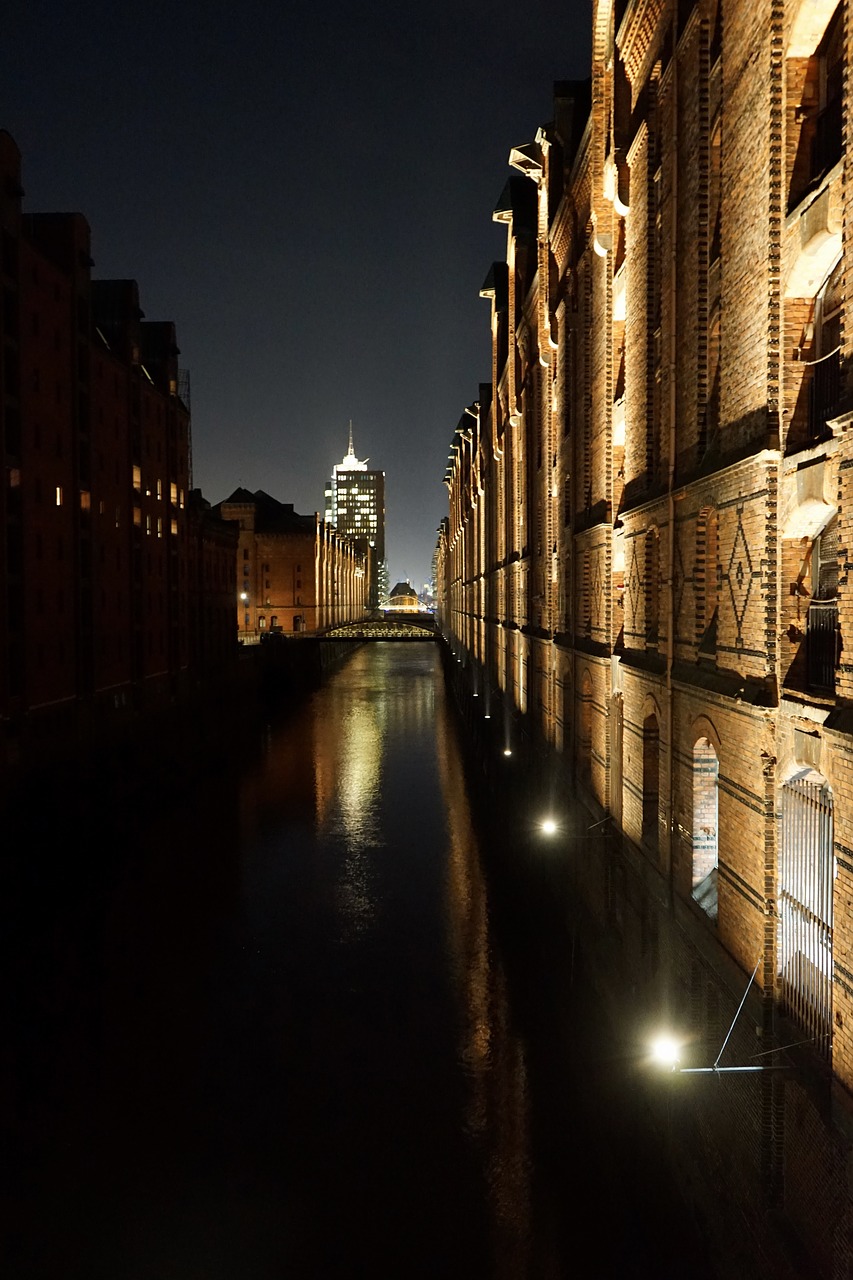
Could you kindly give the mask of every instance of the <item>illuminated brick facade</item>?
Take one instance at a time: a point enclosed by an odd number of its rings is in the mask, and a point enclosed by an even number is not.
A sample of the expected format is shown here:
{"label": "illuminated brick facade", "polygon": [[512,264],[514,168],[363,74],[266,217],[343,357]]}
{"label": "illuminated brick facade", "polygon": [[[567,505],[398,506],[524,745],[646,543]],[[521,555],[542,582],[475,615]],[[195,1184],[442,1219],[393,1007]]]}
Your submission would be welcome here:
{"label": "illuminated brick facade", "polygon": [[597,927],[595,953],[601,974],[630,980],[637,1026],[665,1009],[712,1062],[757,961],[756,982],[729,1046],[730,1062],[797,1039],[809,1042],[792,1069],[698,1099],[681,1157],[690,1179],[715,1178],[775,1275],[796,1274],[767,1216],[781,1214],[807,1248],[812,1275],[847,1276],[853,1259],[848,1163],[853,1135],[853,664],[853,600],[849,588],[853,400],[846,304],[852,13],[829,0],[758,0],[752,3],[636,1],[593,4],[592,80],[555,86],[554,120],[509,154],[514,173],[493,215],[507,227],[507,253],[482,286],[491,308],[493,379],[459,421],[445,476],[451,498],[436,557],[441,626],[498,739],[573,789],[612,832],[586,879],[586,905]]}
{"label": "illuminated brick facade", "polygon": [[240,640],[252,642],[272,633],[314,632],[363,617],[366,606],[366,553],[315,514],[307,517],[294,512],[292,504],[282,504],[262,491],[254,493],[239,488],[216,509],[223,519],[240,525],[237,552],[237,627]]}

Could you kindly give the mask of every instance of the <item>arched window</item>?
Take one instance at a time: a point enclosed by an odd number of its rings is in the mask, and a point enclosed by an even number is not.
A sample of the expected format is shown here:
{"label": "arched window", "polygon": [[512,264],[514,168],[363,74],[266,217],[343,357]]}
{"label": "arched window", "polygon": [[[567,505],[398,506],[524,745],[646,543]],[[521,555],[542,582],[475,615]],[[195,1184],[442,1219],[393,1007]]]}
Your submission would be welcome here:
{"label": "arched window", "polygon": [[839,654],[838,609],[838,518],[834,516],[812,543],[810,564],[812,597],[808,607],[807,642],[808,682],[811,689],[833,692],[835,688],[836,670]]}
{"label": "arched window", "polygon": [[[814,189],[841,158],[843,145],[842,114],[844,67],[844,39],[843,6],[839,4],[828,22],[825,15],[832,5],[827,0],[804,4],[794,28],[789,58],[794,62],[797,81],[802,87],[796,109],[792,116],[792,127],[797,130],[789,195],[789,211],[794,209],[804,196]],[[805,47],[825,21],[826,26],[816,46]]]}
{"label": "arched window", "polygon": [[808,392],[808,431],[810,440],[819,440],[828,434],[827,421],[837,413],[840,394],[840,355],[843,294],[843,262],[839,259],[821,287],[815,299],[810,365],[811,371]]}
{"label": "arched window", "polygon": [[803,770],[782,787],[782,812],[779,865],[779,968],[783,1001],[789,1014],[816,1040],[817,1047],[828,1057],[832,1024],[833,898],[835,867],[833,847],[833,794],[825,779],[813,770]]}
{"label": "arched window", "polygon": [[718,816],[718,787],[719,765],[714,745],[705,737],[696,740],[693,750],[693,809],[692,832],[692,897],[711,919],[717,920]]}

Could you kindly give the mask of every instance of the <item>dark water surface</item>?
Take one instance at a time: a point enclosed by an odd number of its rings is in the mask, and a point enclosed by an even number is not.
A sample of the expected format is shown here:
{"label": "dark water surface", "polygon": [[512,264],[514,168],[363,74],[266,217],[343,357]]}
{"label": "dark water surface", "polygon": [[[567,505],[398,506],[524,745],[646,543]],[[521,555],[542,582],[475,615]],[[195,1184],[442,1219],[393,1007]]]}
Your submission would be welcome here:
{"label": "dark water surface", "polygon": [[0,1061],[4,1143],[2,1276],[9,1280],[336,1280],[340,1277],[547,1280],[559,1277],[704,1277],[700,1245],[685,1225],[655,1150],[634,1113],[624,1071],[609,1058],[597,1008],[570,970],[566,940],[513,889],[495,883],[476,833],[435,644],[365,646],[239,770],[212,778],[176,810],[143,805],[119,822],[102,815],[83,830],[39,812],[4,860],[4,1042]]}

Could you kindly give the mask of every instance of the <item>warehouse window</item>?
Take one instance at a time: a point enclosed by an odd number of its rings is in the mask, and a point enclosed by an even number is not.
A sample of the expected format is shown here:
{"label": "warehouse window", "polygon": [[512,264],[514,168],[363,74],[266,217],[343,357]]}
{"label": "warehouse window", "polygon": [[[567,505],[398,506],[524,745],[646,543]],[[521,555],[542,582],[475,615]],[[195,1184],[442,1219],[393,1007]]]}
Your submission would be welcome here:
{"label": "warehouse window", "polygon": [[692,833],[692,897],[711,919],[717,919],[718,824],[718,790],[719,764],[713,744],[705,737],[697,739],[693,749],[693,810]]}
{"label": "warehouse window", "polygon": [[811,0],[810,4],[802,6],[793,30],[789,52],[789,80],[794,77],[800,96],[790,126],[797,131],[793,141],[794,160],[791,175],[789,209],[795,208],[806,195],[817,187],[842,156],[842,113],[844,66],[843,27],[843,7],[839,4],[829,19],[816,46],[808,47],[819,27],[822,14],[831,8],[827,0]]}
{"label": "warehouse window", "polygon": [[835,515],[813,542],[811,552],[811,575],[812,597],[808,606],[807,627],[807,659],[809,688],[834,693],[839,653],[838,598],[838,519]]}
{"label": "warehouse window", "polygon": [[842,305],[843,299],[843,264],[840,258],[815,297],[813,324],[808,395],[808,426],[810,440],[821,439],[828,434],[827,423],[838,411],[841,378],[840,361]]}
{"label": "warehouse window", "polygon": [[825,1056],[829,1056],[832,1012],[833,942],[833,896],[835,869],[833,846],[833,794],[823,777],[813,770],[803,770],[782,787],[782,815],[780,849],[779,918],[779,968],[783,1001],[788,1012],[811,1037]]}

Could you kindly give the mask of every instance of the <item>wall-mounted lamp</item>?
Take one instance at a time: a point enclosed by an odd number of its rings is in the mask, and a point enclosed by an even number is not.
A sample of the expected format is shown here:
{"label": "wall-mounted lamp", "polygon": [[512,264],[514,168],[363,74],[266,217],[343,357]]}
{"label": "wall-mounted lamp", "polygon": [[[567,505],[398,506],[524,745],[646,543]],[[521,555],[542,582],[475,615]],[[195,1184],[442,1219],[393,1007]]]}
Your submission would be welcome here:
{"label": "wall-mounted lamp", "polygon": [[[668,1033],[661,1034],[651,1045],[651,1059],[657,1064],[668,1068],[671,1072],[683,1074],[702,1074],[747,1073],[787,1069],[784,1064],[720,1065],[720,1060],[736,1024],[761,961],[759,957],[727,1034],[713,1064],[709,1066],[699,1067],[683,1067],[679,1065],[681,1043],[676,1037]],[[787,1045],[766,1052],[775,1053],[794,1045]]]}

